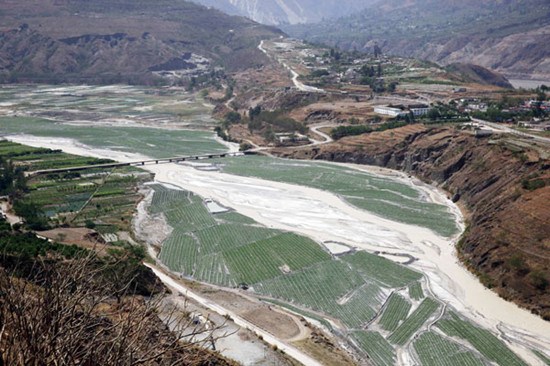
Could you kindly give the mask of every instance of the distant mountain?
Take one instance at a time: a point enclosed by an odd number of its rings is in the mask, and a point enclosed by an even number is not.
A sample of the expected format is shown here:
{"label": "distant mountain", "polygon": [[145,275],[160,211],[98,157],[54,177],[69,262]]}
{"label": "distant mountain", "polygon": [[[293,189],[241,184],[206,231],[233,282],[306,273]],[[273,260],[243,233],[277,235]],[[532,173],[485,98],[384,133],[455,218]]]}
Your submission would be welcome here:
{"label": "distant mountain", "polygon": [[273,25],[289,24],[312,23],[321,21],[324,19],[335,18],[351,14],[357,11],[365,8],[370,4],[380,0],[192,0],[198,3],[219,9],[230,14],[242,15],[261,23]]}
{"label": "distant mountain", "polygon": [[219,11],[181,0],[157,0],[153,2],[129,0],[6,0],[0,2],[0,81],[25,81],[56,82],[60,81],[113,83],[118,82],[150,83],[161,73],[185,72],[222,67],[231,71],[260,65],[271,61],[257,48],[260,40],[282,36],[282,31],[268,26],[264,26],[242,17],[229,16]]}
{"label": "distant mountain", "polygon": [[478,64],[513,77],[550,78],[550,2],[546,0],[410,0],[390,0],[370,5],[364,10],[343,18],[310,25],[299,25],[283,26],[283,30],[293,36],[346,49],[372,50],[375,44],[381,46],[383,51],[389,54],[426,59],[442,64],[461,63]]}

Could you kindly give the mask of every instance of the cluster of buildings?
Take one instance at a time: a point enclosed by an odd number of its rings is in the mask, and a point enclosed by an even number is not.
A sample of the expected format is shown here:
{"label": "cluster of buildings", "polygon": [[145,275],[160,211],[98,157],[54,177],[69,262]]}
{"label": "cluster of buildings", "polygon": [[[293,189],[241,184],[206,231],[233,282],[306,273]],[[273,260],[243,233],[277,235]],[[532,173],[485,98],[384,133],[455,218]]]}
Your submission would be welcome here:
{"label": "cluster of buildings", "polygon": [[427,105],[423,104],[410,104],[408,105],[399,105],[377,106],[374,108],[374,112],[380,115],[392,117],[403,117],[412,113],[415,117],[423,116],[427,114],[431,108]]}

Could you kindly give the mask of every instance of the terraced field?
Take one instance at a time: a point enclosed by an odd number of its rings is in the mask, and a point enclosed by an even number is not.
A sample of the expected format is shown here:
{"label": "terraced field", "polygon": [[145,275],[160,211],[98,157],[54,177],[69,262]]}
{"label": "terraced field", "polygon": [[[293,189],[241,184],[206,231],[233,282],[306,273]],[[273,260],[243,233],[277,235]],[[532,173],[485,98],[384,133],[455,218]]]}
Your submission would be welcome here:
{"label": "terraced field", "polygon": [[[247,284],[259,297],[317,321],[325,327],[350,338],[378,365],[395,364],[397,355],[414,350],[423,364],[429,365],[441,359],[442,364],[473,364],[480,359],[484,364],[515,365],[525,364],[494,335],[449,312],[428,332],[422,333],[439,313],[440,304],[428,295],[429,285],[420,273],[380,257],[364,252],[333,257],[317,243],[303,237],[263,227],[251,219],[233,212],[210,215],[201,198],[188,192],[155,185],[151,213],[164,214],[174,230],[165,242],[160,255],[162,262],[173,271],[201,281],[231,287]],[[39,136],[71,138],[90,146],[158,157],[226,151],[209,132],[158,129],[150,127],[212,126],[209,109],[199,100],[189,103],[172,94],[167,99],[159,92],[121,87],[103,88],[85,87],[48,88],[17,87],[12,90],[0,89],[0,109],[5,117],[0,117],[1,133],[26,133]],[[428,203],[421,192],[408,184],[341,166],[320,163],[291,161],[261,157],[220,160],[224,172],[314,187],[335,193],[350,203],[387,218],[428,228],[447,236],[456,233],[454,219],[444,206]],[[56,202],[46,211],[51,215],[70,212],[77,213],[75,220],[81,225],[94,216],[106,224],[96,227],[103,232],[116,232],[121,226],[128,225],[138,194],[126,188],[134,184],[135,171],[102,172],[92,170],[86,177],[58,177],[31,182],[35,202]],[[98,160],[49,152],[52,162],[42,159],[40,148],[10,157],[22,163],[42,167],[80,165]],[[546,356],[536,349],[541,360]]]}
{"label": "terraced field", "polygon": [[245,283],[253,288],[259,294],[288,302],[306,310],[324,313],[352,328],[359,327],[373,319],[387,298],[390,286],[405,286],[419,278],[420,274],[393,263],[386,259],[362,252],[335,259],[318,244],[304,237],[265,228],[246,218],[235,213],[211,215],[198,197],[183,191],[175,191],[159,185],[153,185],[154,193],[150,210],[154,213],[163,212],[171,226],[176,228],[163,246],[160,256],[161,260],[172,270],[202,281],[223,285],[233,285]]}
{"label": "terraced field", "polygon": [[425,323],[435,312],[440,306],[437,302],[430,298],[426,298],[413,312],[391,335],[388,339],[391,343],[398,345],[403,345],[409,341],[412,337]]}
{"label": "terraced field", "polygon": [[[102,232],[115,232],[119,230],[127,230],[132,219],[136,203],[142,198],[135,189],[139,183],[150,179],[150,175],[135,168],[119,168],[117,169],[89,169],[80,173],[44,175],[33,177],[27,180],[29,191],[25,196],[23,202],[34,205],[48,217],[56,222],[82,227],[91,222]],[[0,157],[8,159],[15,165],[26,171],[32,171],[69,166],[94,165],[105,163],[105,159],[96,159],[71,155],[55,150],[35,148],[0,140]]]}
{"label": "terraced field", "polygon": [[386,340],[377,332],[358,331],[352,333],[352,337],[359,346],[368,353],[371,361],[377,366],[386,366],[395,364],[396,358],[395,352],[391,344]]}
{"label": "terraced field", "polygon": [[422,288],[422,284],[419,282],[415,282],[409,286],[409,296],[414,300],[420,300],[425,297]]}

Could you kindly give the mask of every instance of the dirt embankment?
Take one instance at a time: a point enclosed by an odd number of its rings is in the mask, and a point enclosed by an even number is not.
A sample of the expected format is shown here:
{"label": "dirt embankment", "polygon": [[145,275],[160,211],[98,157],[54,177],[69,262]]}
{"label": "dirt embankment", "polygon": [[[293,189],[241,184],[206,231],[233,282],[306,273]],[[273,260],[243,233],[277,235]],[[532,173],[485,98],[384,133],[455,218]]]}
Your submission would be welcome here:
{"label": "dirt embankment", "polygon": [[428,182],[439,184],[469,211],[469,226],[458,246],[459,254],[466,265],[479,276],[481,281],[500,295],[550,320],[550,211],[547,206],[550,201],[550,161],[533,148],[519,147],[518,143],[508,138],[477,138],[449,127],[428,128],[420,125],[411,125],[400,129],[341,139],[336,142],[307,150],[279,151],[279,155],[295,158],[316,159],[374,165],[406,171]]}

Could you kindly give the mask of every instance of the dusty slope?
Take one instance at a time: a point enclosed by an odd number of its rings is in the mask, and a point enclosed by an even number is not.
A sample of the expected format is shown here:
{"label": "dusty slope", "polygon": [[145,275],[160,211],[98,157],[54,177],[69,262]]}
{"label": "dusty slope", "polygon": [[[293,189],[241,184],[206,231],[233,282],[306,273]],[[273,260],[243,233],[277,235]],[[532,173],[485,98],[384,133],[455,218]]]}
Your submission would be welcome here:
{"label": "dusty slope", "polygon": [[271,24],[276,25],[318,22],[326,18],[335,18],[353,13],[364,8],[371,3],[376,2],[376,0],[325,0],[321,1],[315,0],[192,0],[198,3],[217,8],[230,14],[238,14],[249,18],[264,24]]}
{"label": "dusty slope", "polygon": [[[531,149],[521,149],[504,139],[495,143],[444,127],[428,128],[418,125],[414,125],[395,130],[348,138],[310,150],[297,150],[293,153],[281,152],[281,154],[298,158],[306,158],[377,165],[410,172],[427,181],[440,184],[465,206],[470,211],[469,228],[458,248],[465,263],[480,276],[481,281],[505,297],[550,320],[549,266],[550,260],[550,211],[547,206],[550,201],[550,162]],[[536,189],[532,184],[541,179],[547,183],[545,187]]]}
{"label": "dusty slope", "polygon": [[276,37],[282,34],[279,30],[258,24],[241,17],[232,17],[217,11],[181,0],[174,1],[160,0],[153,3],[141,1],[120,0],[62,1],[46,0],[39,2],[31,0],[10,1],[0,1],[0,76],[9,81],[24,79],[34,81],[74,81],[114,83],[122,81],[139,82],[151,76],[151,70],[159,70],[163,65],[185,64],[191,52],[211,60],[212,66],[222,66],[230,70],[239,70],[270,62],[257,48],[261,39]]}

